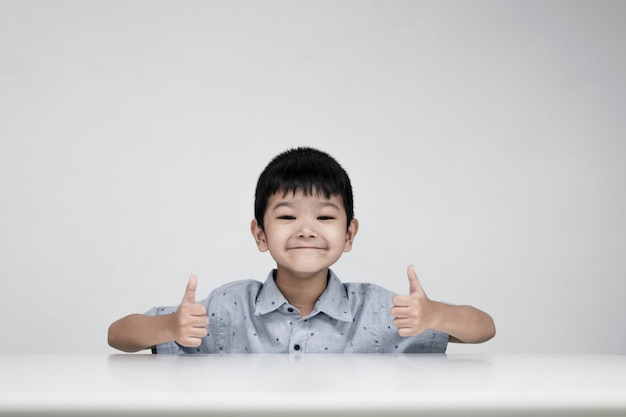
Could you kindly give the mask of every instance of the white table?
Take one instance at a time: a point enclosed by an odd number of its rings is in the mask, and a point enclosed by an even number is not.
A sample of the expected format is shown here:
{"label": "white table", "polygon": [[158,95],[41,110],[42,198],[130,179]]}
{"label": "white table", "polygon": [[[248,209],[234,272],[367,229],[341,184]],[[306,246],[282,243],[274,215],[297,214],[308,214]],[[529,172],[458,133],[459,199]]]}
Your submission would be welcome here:
{"label": "white table", "polygon": [[425,416],[555,415],[626,416],[626,356],[616,355],[323,355],[298,356],[276,355],[173,356],[167,355],[6,355],[0,355],[0,415],[110,415],[181,416],[204,415],[241,416],[250,415],[302,417],[323,415],[394,416],[416,415]]}

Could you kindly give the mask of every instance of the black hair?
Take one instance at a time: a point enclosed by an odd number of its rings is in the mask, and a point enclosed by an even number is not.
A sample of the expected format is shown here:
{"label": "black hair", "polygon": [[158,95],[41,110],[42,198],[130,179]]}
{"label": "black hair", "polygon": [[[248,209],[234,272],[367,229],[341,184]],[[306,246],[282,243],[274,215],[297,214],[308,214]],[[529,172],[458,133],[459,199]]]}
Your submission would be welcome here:
{"label": "black hair", "polygon": [[326,153],[309,147],[300,147],[285,151],[274,158],[266,167],[259,177],[256,188],[255,197],[255,218],[260,228],[264,230],[263,218],[266,210],[269,198],[277,192],[282,192],[286,194],[290,192],[303,191],[306,196],[317,192],[327,198],[336,195],[342,198],[347,217],[347,226],[348,228],[354,216],[353,207],[353,196],[351,183],[347,173],[335,159]]}

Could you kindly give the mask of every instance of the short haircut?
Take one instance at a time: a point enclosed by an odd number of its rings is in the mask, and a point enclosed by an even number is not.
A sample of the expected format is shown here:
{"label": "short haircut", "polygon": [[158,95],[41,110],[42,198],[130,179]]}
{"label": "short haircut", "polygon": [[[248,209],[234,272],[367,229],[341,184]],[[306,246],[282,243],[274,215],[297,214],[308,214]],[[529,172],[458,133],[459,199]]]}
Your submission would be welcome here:
{"label": "short haircut", "polygon": [[336,160],[326,153],[309,147],[300,147],[285,151],[271,160],[259,177],[256,188],[255,197],[255,218],[260,228],[264,231],[264,223],[263,218],[266,211],[269,198],[280,191],[285,195],[290,192],[295,193],[300,190],[306,195],[320,194],[327,198],[334,196],[341,196],[347,217],[347,226],[348,228],[354,216],[352,187],[348,174]]}

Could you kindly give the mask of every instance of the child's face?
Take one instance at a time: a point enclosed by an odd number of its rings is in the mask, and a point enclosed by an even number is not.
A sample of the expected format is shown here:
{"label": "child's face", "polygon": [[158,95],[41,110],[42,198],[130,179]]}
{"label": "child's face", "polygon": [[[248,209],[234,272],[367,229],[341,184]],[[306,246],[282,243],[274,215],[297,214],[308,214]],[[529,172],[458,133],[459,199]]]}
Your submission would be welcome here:
{"label": "child's face", "polygon": [[264,231],[260,229],[256,221],[252,221],[252,231],[260,251],[269,251],[279,268],[297,275],[314,275],[325,270],[339,259],[342,253],[351,250],[353,240],[359,226],[355,218],[347,229],[346,213],[341,198],[333,195],[329,199],[315,193],[306,196],[298,190],[295,194],[290,192],[284,195],[281,191],[270,197],[264,217]]}

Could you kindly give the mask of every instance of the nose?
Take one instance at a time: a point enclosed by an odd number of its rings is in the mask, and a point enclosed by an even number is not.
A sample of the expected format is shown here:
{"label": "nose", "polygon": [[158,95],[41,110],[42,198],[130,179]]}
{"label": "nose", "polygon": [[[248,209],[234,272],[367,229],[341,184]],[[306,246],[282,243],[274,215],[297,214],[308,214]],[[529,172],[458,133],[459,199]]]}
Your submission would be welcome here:
{"label": "nose", "polygon": [[299,238],[312,238],[317,237],[317,233],[308,221],[304,221],[302,222],[301,222],[298,229],[297,236]]}

